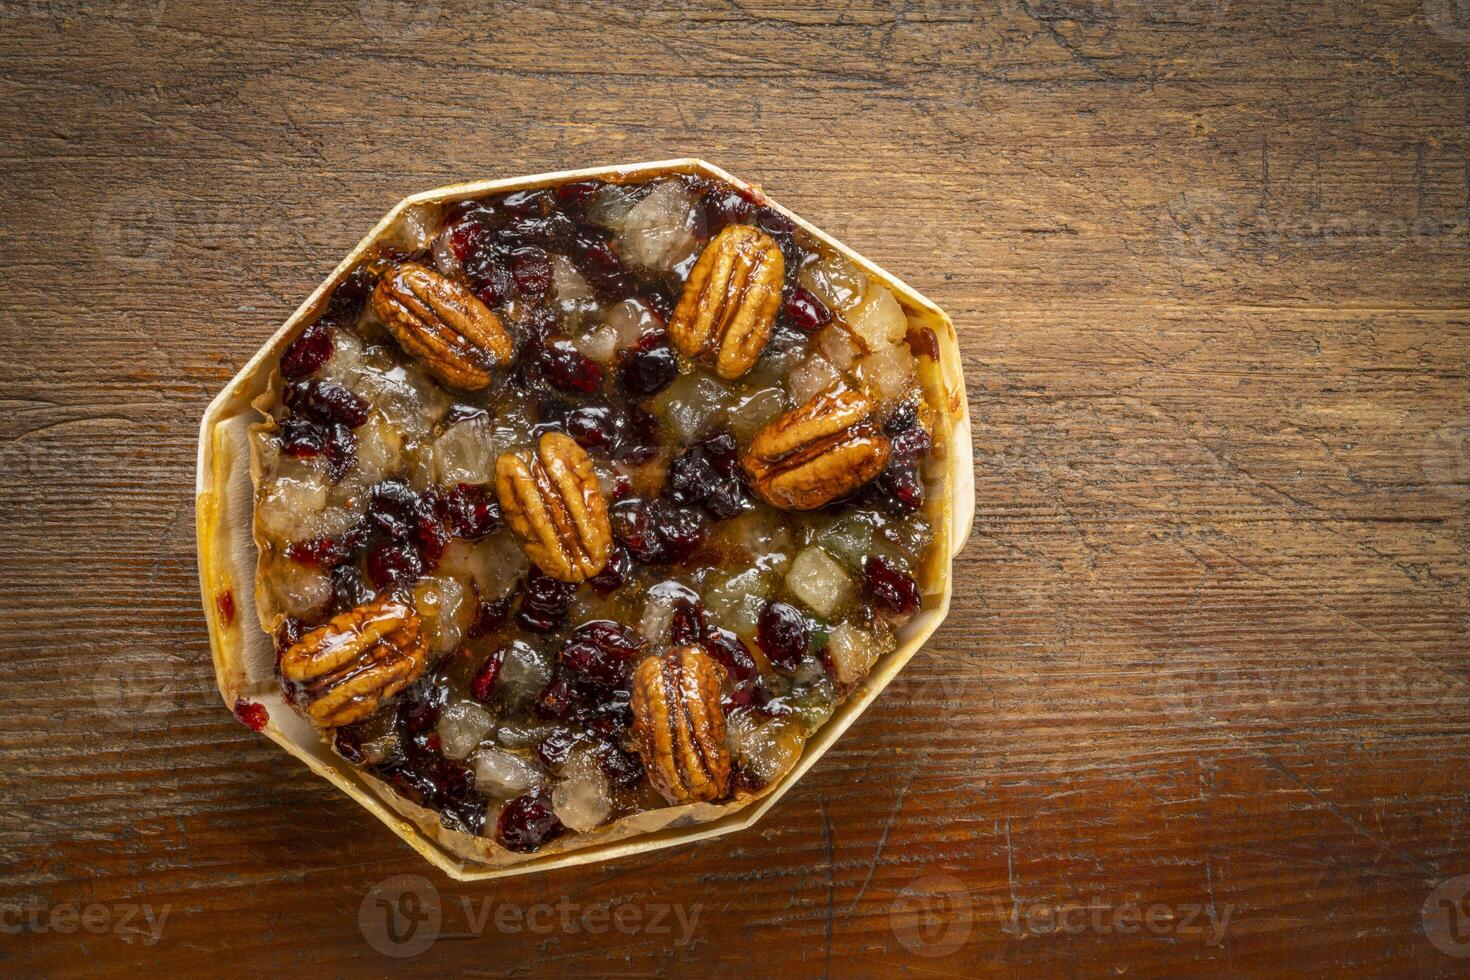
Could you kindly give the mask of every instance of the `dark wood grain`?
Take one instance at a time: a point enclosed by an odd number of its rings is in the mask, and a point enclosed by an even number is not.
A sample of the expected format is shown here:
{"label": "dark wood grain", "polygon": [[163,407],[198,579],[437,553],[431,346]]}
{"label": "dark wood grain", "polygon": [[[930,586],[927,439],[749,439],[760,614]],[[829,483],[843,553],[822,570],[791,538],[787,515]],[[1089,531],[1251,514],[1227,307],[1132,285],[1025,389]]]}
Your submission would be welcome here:
{"label": "dark wood grain", "polygon": [[[1020,970],[1034,973],[1452,975],[1467,965],[1429,940],[1423,908],[1437,882],[1470,872],[1470,384],[1470,22],[1452,1],[1039,0],[993,3],[572,5],[369,0],[359,3],[0,0],[0,171],[4,202],[0,304],[0,969],[19,975],[175,973],[917,976]],[[385,209],[406,193],[457,180],[695,153],[743,175],[933,297],[959,324],[974,418],[979,511],[949,621],[839,746],[751,832],[632,860],[474,887],[447,882],[359,808],[232,720],[215,693],[195,579],[192,496],[196,425],[207,400]],[[388,959],[369,943],[379,882],[424,874],[442,900],[438,941],[415,958]],[[539,902],[556,920],[545,932],[511,930]],[[152,942],[142,908],[168,917]]]}

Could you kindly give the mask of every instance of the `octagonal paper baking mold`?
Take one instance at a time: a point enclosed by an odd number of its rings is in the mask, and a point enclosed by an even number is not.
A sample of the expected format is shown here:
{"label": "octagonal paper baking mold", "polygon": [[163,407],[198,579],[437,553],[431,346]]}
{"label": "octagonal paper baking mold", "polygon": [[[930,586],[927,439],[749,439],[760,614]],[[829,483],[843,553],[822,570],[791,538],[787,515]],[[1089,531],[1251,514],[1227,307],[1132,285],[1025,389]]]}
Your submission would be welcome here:
{"label": "octagonal paper baking mold", "polygon": [[[242,698],[264,706],[270,716],[262,733],[379,818],[425,858],[455,880],[470,881],[609,860],[713,837],[751,826],[795,784],[866,709],[946,617],[952,595],[952,561],[969,535],[974,507],[971,435],[958,343],[951,318],[920,293],[769,198],[757,188],[700,159],[686,158],[542,174],[448,186],[413,195],[395,205],[233,378],[207,408],[201,424],[196,491],[196,520],[201,588],[219,691],[230,708]],[[532,855],[510,853],[487,839],[443,828],[436,813],[402,799],[384,783],[343,761],[282,697],[274,675],[274,646],[255,614],[255,580],[258,552],[252,533],[254,490],[247,433],[263,417],[251,404],[264,392],[280,353],[325,304],[334,287],[375,243],[392,237],[407,213],[420,206],[589,179],[627,182],[675,173],[700,174],[749,190],[835,252],[846,256],[890,289],[903,307],[912,330],[932,330],[940,357],[917,359],[926,393],[945,419],[936,432],[936,451],[942,460],[943,493],[930,493],[925,512],[937,532],[925,578],[931,585],[922,611],[899,631],[899,647],[879,660],[865,680],[810,738],[793,768],[759,792],[726,803],[674,806],[630,815],[593,832],[561,838]]]}

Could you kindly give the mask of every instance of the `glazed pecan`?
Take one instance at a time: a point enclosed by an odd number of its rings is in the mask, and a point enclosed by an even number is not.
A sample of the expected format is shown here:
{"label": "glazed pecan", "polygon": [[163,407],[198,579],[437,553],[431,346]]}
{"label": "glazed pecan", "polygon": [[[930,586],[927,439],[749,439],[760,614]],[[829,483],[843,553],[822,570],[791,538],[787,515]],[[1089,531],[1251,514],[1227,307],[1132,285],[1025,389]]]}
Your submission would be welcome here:
{"label": "glazed pecan", "polygon": [[466,287],[420,264],[404,262],[383,275],[371,296],[375,313],[383,321],[405,352],[420,360],[430,373],[448,386],[470,390],[485,388],[491,380],[489,369],[510,359],[513,341],[498,317]]}
{"label": "glazed pecan", "polygon": [[785,261],[778,245],[762,231],[747,225],[731,225],[710,240],[689,275],[681,297],[669,321],[668,332],[676,348],[688,358],[706,356],[713,360],[717,375],[728,379],[740,376],[753,366],[769,339],[774,318],[780,304]]}
{"label": "glazed pecan", "polygon": [[293,686],[297,702],[317,725],[328,728],[351,724],[372,715],[381,705],[421,676],[427,666],[427,651],[417,612],[411,606],[387,597],[381,597],[335,616],[324,625],[309,632],[286,650],[279,664],[280,675]]}
{"label": "glazed pecan", "polygon": [[726,746],[726,724],[721,704],[721,687],[726,676],[724,669],[698,646],[684,646],[640,662],[634,672],[631,691],[634,741],[653,785],[668,802],[678,804],[714,800],[723,797],[728,789],[731,763]]}
{"label": "glazed pecan", "polygon": [[573,439],[557,431],[543,434],[535,452],[503,453],[496,461],[496,492],[505,519],[522,544],[524,551],[545,574],[565,582],[580,582],[600,572],[607,562],[612,540],[607,507],[589,456]]}
{"label": "glazed pecan", "polygon": [[873,405],[868,396],[838,381],[806,403],[773,419],[756,433],[741,461],[757,494],[773,506],[788,510],[812,510],[853,492],[882,472],[891,453],[890,441],[881,432],[873,418]]}

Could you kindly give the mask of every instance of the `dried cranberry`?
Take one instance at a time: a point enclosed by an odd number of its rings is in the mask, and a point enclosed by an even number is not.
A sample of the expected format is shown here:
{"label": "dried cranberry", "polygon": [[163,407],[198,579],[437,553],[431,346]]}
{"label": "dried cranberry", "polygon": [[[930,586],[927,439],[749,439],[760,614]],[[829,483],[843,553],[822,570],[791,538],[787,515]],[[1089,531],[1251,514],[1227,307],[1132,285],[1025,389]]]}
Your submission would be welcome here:
{"label": "dried cranberry", "polygon": [[611,548],[608,560],[602,571],[587,580],[588,584],[600,594],[607,595],[617,590],[632,572],[632,560],[627,551],[622,545],[615,542]]}
{"label": "dried cranberry", "polygon": [[681,597],[675,599],[673,613],[670,620],[670,639],[676,645],[702,644],[709,628],[702,605],[697,598],[691,601]]}
{"label": "dried cranberry", "polygon": [[414,687],[408,697],[399,706],[399,716],[405,730],[411,734],[425,734],[430,732],[437,724],[448,699],[448,687],[436,678],[427,682],[422,682]]}
{"label": "dried cranberry", "polygon": [[334,423],[327,427],[324,451],[328,464],[328,476],[334,484],[342,479],[355,463],[357,440],[353,432],[346,424]]}
{"label": "dried cranberry", "polygon": [[632,725],[631,694],[627,689],[592,683],[584,683],[577,686],[572,718],[603,737],[610,738],[619,738]]}
{"label": "dried cranberry", "polygon": [[305,626],[298,617],[288,616],[283,618],[275,634],[275,643],[278,657],[292,646],[299,642],[306,632]]}
{"label": "dried cranberry", "polygon": [[691,555],[703,542],[706,532],[704,520],[698,511],[677,506],[661,497],[652,501],[636,498],[620,502],[612,507],[612,521],[614,533],[636,559],[649,564],[675,563]]}
{"label": "dried cranberry", "polygon": [[373,599],[373,592],[368,588],[361,569],[354,563],[341,565],[331,571],[332,587],[332,607],[335,613],[355,608]]}
{"label": "dried cranberry", "polygon": [[902,513],[912,512],[922,507],[925,497],[924,485],[916,462],[902,458],[890,460],[888,467],[874,484],[893,508]]}
{"label": "dried cranberry", "polygon": [[611,300],[624,296],[631,290],[633,282],[610,243],[599,231],[584,227],[576,232],[572,244],[574,260],[579,270],[592,288],[604,300]]}
{"label": "dried cranberry", "polygon": [[810,638],[810,625],[802,612],[791,605],[776,600],[766,604],[758,620],[756,641],[771,663],[779,669],[789,672],[795,670],[806,653]]}
{"label": "dried cranberry", "polygon": [[334,351],[331,329],[327,322],[319,319],[308,325],[299,337],[290,344],[283,353],[280,360],[280,369],[282,376],[289,380],[297,380],[314,373],[327,363]]}
{"label": "dried cranberry", "polygon": [[476,672],[470,684],[470,693],[473,698],[482,703],[489,703],[492,698],[494,686],[505,657],[506,649],[502,647],[495,650],[485,661]]}
{"label": "dried cranberry", "polygon": [[626,407],[619,426],[620,432],[615,458],[620,461],[636,465],[651,461],[659,453],[659,431],[657,419],[649,412],[635,405]]}
{"label": "dried cranberry", "polygon": [[619,383],[626,392],[637,397],[646,397],[657,393],[674,380],[678,373],[677,359],[668,344],[666,334],[662,331],[652,331],[643,336],[636,344],[620,353],[618,360]]}
{"label": "dried cranberry", "polygon": [[645,770],[638,756],[609,741],[599,740],[593,750],[605,774],[616,785],[626,789],[635,788],[643,779]]}
{"label": "dried cranberry", "polygon": [[336,541],[329,537],[289,543],[284,550],[285,557],[293,561],[313,567],[329,567],[335,563],[334,559],[339,553]]}
{"label": "dried cranberry", "polygon": [[471,637],[484,635],[500,628],[507,622],[515,594],[511,592],[496,600],[481,601],[478,605],[475,620],[470,629]]}
{"label": "dried cranberry", "polygon": [[688,449],[675,458],[669,469],[669,497],[677,503],[687,505],[700,505],[714,517],[724,519],[736,516],[748,508],[751,502],[744,489],[742,472],[738,462],[738,450],[733,436],[723,431]]}
{"label": "dried cranberry", "polygon": [[413,583],[424,574],[424,563],[418,551],[413,545],[388,540],[379,542],[368,550],[366,558],[367,572],[374,585],[380,589]]}
{"label": "dried cranberry", "polygon": [[554,211],[544,215],[522,215],[514,216],[496,232],[499,239],[509,245],[537,245],[547,249],[567,245],[575,232],[575,227],[571,219],[561,212]]}
{"label": "dried cranberry", "polygon": [[402,480],[387,480],[374,485],[370,492],[367,520],[396,542],[411,542],[428,568],[436,566],[449,539],[448,533],[428,496],[418,494]]}
{"label": "dried cranberry", "polygon": [[755,213],[755,206],[751,200],[736,189],[716,188],[704,198],[703,207],[707,227],[712,235],[729,225],[749,222]]}
{"label": "dried cranberry", "polygon": [[452,535],[475,542],[485,537],[501,524],[502,516],[498,502],[485,485],[460,483],[439,497],[439,511]]}
{"label": "dried cranberry", "polygon": [[537,756],[544,766],[551,770],[559,769],[567,760],[573,747],[579,738],[568,729],[559,727],[552,730],[536,747]]}
{"label": "dried cranberry", "polygon": [[322,421],[342,424],[354,428],[366,422],[370,412],[370,406],[368,402],[336,382],[321,380],[295,381],[286,387],[284,394],[284,403],[295,412],[310,416]]}
{"label": "dried cranberry", "polygon": [[549,290],[552,280],[552,265],[546,252],[538,247],[530,246],[515,250],[510,256],[510,274],[518,292],[524,297],[539,298]]}
{"label": "dried cranberry", "polygon": [[328,436],[326,430],[319,424],[309,419],[300,417],[290,417],[281,422],[279,437],[281,449],[286,455],[296,458],[305,458],[321,455],[325,448]]}
{"label": "dried cranberry", "polygon": [[604,186],[603,182],[595,180],[587,180],[568,183],[558,186],[555,191],[557,198],[564,202],[581,202],[588,199]]}
{"label": "dried cranberry", "polygon": [[671,316],[675,307],[675,301],[667,287],[662,284],[655,284],[648,287],[640,294],[644,304],[665,324]]}
{"label": "dried cranberry", "polygon": [[545,633],[555,628],[562,622],[571,603],[575,588],[574,584],[559,581],[533,568],[520,585],[521,602],[516,621],[523,627],[534,632]]}
{"label": "dried cranberry", "polygon": [[555,814],[545,791],[538,791],[510,800],[501,811],[497,828],[497,841],[509,850],[524,853],[534,852],[550,840],[563,833],[565,829]]}
{"label": "dried cranberry", "polygon": [[253,701],[243,698],[238,698],[233,707],[233,713],[238,720],[252,731],[257,732],[263,731],[269,721],[269,714],[265,706]]}
{"label": "dried cranberry", "polygon": [[339,322],[346,322],[356,318],[376,284],[377,278],[371,270],[363,265],[353,269],[334,290],[327,308],[327,314]]}
{"label": "dried cranberry", "polygon": [[[442,825],[449,829],[473,836],[481,835],[487,813],[487,802],[481,797],[472,795],[469,799],[451,800],[441,804],[440,816]],[[472,786],[473,780],[473,772],[464,769]]]}
{"label": "dried cranberry", "polygon": [[510,272],[498,255],[487,252],[482,260],[474,265],[466,265],[466,273],[469,278],[476,296],[485,305],[494,307],[504,303],[510,298],[513,282]]}
{"label": "dried cranberry", "polygon": [[535,705],[537,713],[545,717],[558,719],[563,718],[570,712],[576,692],[570,679],[563,675],[556,676],[539,697]]}
{"label": "dried cranberry", "polygon": [[900,433],[891,438],[891,449],[894,456],[899,458],[914,459],[922,456],[931,449],[932,442],[930,434],[920,425]]}
{"label": "dried cranberry", "polygon": [[784,305],[784,311],[795,326],[807,333],[814,333],[830,322],[832,314],[816,295],[803,286],[797,286],[791,292]]}
{"label": "dried cranberry", "polygon": [[349,727],[338,727],[333,734],[333,747],[338,754],[351,763],[358,764],[362,763],[361,744],[361,735],[356,729]]}
{"label": "dried cranberry", "polygon": [[432,806],[436,804],[437,792],[435,785],[427,775],[413,768],[406,762],[399,760],[375,766],[372,771],[391,784],[400,795],[423,806]]}
{"label": "dried cranberry", "polygon": [[729,694],[722,698],[722,705],[726,713],[738,708],[751,708],[765,711],[769,705],[776,702],[758,674],[752,680],[735,684]]}
{"label": "dried cranberry", "polygon": [[446,219],[445,226],[448,230],[448,242],[451,250],[462,266],[467,264],[472,256],[478,256],[486,243],[488,233],[484,226],[476,220],[451,217]]}
{"label": "dried cranberry", "polygon": [[702,644],[709,654],[726,669],[732,681],[738,684],[753,680],[758,676],[758,668],[749,650],[734,632],[720,627],[712,627],[706,631]]}
{"label": "dried cranberry", "polygon": [[601,405],[580,406],[569,412],[562,423],[567,433],[584,448],[610,450],[618,438],[619,418],[611,408]]}
{"label": "dried cranberry", "polygon": [[671,462],[668,474],[668,495],[678,504],[691,505],[702,503],[720,484],[721,476],[707,455],[696,445],[684,451]]}
{"label": "dried cranberry", "polygon": [[921,593],[915,580],[886,557],[879,555],[870,555],[864,561],[865,584],[867,592],[892,612],[902,615],[911,615],[919,609],[922,599]]}
{"label": "dried cranberry", "polygon": [[607,620],[594,620],[578,626],[560,653],[560,662],[573,676],[609,686],[617,685],[625,679],[634,661],[648,645],[646,639],[629,627]]}
{"label": "dried cranberry", "polygon": [[603,380],[603,369],[579,350],[566,338],[554,338],[545,345],[541,358],[541,368],[547,380],[555,386],[564,390],[589,393],[597,391]]}
{"label": "dried cranberry", "polygon": [[795,230],[795,226],[792,221],[770,206],[759,208],[756,218],[756,222],[762,229],[775,236],[791,236]]}
{"label": "dried cranberry", "polygon": [[743,764],[737,764],[731,769],[731,789],[736,792],[754,793],[762,789],[766,784],[765,780]]}

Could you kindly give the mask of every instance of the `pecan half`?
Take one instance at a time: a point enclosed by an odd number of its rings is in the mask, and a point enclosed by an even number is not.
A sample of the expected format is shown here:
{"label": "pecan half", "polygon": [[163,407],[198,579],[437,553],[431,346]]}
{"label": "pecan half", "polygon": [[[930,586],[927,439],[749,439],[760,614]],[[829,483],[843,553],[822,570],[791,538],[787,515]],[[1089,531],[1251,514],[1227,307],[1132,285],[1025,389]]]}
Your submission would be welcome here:
{"label": "pecan half", "polygon": [[708,243],[689,275],[681,297],[669,321],[668,332],[676,348],[687,357],[711,357],[718,375],[728,379],[742,375],[754,365],[769,339],[775,315],[780,304],[785,261],[778,245],[762,231],[742,224],[726,227]]}
{"label": "pecan half", "polygon": [[419,264],[405,262],[383,275],[372,295],[373,308],[406,353],[420,360],[429,372],[445,384],[461,389],[474,390],[486,387],[491,379],[489,368],[510,360],[513,341],[498,317],[465,286]]}
{"label": "pecan half", "polygon": [[612,539],[607,507],[589,456],[573,439],[560,432],[548,432],[542,436],[535,452],[502,453],[496,463],[496,492],[505,520],[521,541],[525,553],[545,574],[565,582],[580,582],[600,572],[607,562]]}
{"label": "pecan half", "polygon": [[723,797],[728,790],[731,762],[726,746],[726,724],[721,705],[721,687],[726,675],[724,669],[698,646],[684,646],[640,662],[635,670],[631,687],[632,734],[652,784],[666,800],[675,804],[714,800]]}
{"label": "pecan half", "polygon": [[741,460],[756,493],[772,506],[788,510],[812,510],[853,492],[884,470],[892,447],[873,419],[873,404],[868,396],[838,381],[798,407],[775,418],[756,433]]}
{"label": "pecan half", "polygon": [[381,705],[421,676],[427,665],[427,651],[418,614],[411,606],[388,597],[381,597],[335,616],[324,625],[305,634],[283,654],[279,667],[280,675],[293,686],[297,702],[317,725],[328,728],[351,724],[372,715]]}

